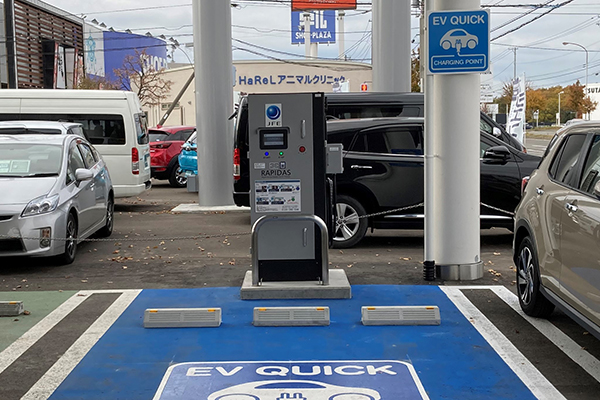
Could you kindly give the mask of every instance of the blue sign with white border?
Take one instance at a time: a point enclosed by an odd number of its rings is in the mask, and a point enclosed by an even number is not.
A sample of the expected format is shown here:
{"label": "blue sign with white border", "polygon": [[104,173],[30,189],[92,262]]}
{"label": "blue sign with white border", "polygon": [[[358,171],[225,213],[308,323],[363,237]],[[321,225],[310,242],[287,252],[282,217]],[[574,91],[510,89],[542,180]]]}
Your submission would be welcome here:
{"label": "blue sign with white border", "polygon": [[249,362],[192,362],[173,365],[167,371],[153,400],[186,400],[205,399],[209,400],[232,399],[247,399],[251,400],[284,399],[312,400],[351,399],[378,400],[383,399],[406,400],[418,400],[429,399],[412,365],[402,361],[295,361],[283,362],[279,361]]}
{"label": "blue sign with white border", "polygon": [[[320,10],[318,11],[311,11],[311,25],[310,29],[311,39],[311,43],[336,43],[336,25],[335,10]],[[291,17],[291,35],[292,33],[291,42],[293,44],[304,44],[304,20],[302,16],[303,12],[297,11],[293,11]]]}
{"label": "blue sign with white border", "polygon": [[445,73],[483,73],[489,71],[489,59],[490,17],[489,10],[477,10],[473,11],[456,11],[430,12],[428,16],[428,72],[432,74]]}

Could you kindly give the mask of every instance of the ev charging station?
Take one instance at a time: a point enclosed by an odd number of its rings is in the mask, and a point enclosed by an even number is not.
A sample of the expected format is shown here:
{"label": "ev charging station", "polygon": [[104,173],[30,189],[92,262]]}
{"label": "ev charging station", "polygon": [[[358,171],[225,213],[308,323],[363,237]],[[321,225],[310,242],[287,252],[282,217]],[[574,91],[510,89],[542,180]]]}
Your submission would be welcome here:
{"label": "ev charging station", "polygon": [[329,231],[333,229],[334,182],[326,174],[342,173],[342,144],[326,145],[325,97],[323,93],[303,93],[298,94],[252,94],[248,96],[249,128],[249,164],[252,231],[252,271],[248,271],[242,287],[242,299],[273,298],[350,298],[350,286],[343,270],[328,270]]}

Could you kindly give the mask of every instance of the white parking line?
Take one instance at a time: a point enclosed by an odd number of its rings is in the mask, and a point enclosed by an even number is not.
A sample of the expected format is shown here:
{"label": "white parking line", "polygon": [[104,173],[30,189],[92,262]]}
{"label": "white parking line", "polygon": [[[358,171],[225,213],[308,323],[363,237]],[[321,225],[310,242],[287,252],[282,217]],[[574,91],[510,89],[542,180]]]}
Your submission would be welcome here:
{"label": "white parking line", "polygon": [[600,382],[600,361],[593,356],[553,324],[547,320],[529,317],[521,309],[517,296],[504,286],[498,286],[491,289],[491,290],[521,316],[526,320],[576,363],[597,380]]}
{"label": "white parking line", "polygon": [[[495,326],[471,303],[461,291],[464,287],[457,286],[449,287],[440,286],[440,288],[448,297],[465,317],[469,320],[482,336],[539,400],[561,400],[565,398]],[[489,289],[492,287],[469,287],[469,289]]]}
{"label": "white parking line", "polygon": [[90,294],[97,293],[123,293],[75,342],[65,353],[30,389],[20,400],[41,400],[49,397],[104,334],[135,299],[142,290],[100,291],[85,291],[80,293]]}
{"label": "white parking line", "polygon": [[0,353],[0,374],[23,354],[33,345],[72,311],[84,301],[88,296],[79,292],[68,299],[20,337]]}

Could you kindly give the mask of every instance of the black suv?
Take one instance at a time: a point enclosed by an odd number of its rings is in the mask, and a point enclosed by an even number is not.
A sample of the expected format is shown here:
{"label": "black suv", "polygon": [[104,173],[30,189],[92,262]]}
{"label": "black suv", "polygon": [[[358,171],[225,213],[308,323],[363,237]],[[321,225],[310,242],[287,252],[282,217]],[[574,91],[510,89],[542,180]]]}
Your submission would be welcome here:
{"label": "black suv", "polygon": [[[424,118],[409,118],[383,118],[328,121],[327,126],[327,137],[329,143],[342,143],[344,147],[344,173],[337,176],[337,221],[334,236],[334,245],[341,248],[353,246],[363,238],[368,228],[423,228],[424,208],[420,206],[401,211],[369,218],[359,218],[359,216],[419,205],[424,201],[424,158],[423,154]],[[529,175],[538,165],[540,158],[520,151],[482,131],[480,137],[481,173],[481,228],[502,227],[512,229],[513,221],[511,214],[494,209],[512,212],[520,200],[522,178]]]}

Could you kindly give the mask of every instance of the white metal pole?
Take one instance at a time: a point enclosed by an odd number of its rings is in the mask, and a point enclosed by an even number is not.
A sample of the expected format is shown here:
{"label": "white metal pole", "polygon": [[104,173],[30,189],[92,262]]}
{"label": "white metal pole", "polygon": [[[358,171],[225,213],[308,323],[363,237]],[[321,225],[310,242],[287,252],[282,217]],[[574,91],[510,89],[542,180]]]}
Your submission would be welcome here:
{"label": "white metal pole", "polygon": [[433,87],[434,75],[427,74],[428,64],[428,54],[429,50],[427,45],[428,29],[428,22],[427,16],[429,11],[432,11],[433,4],[433,0],[424,0],[424,12],[421,19],[420,42],[421,71],[424,83],[425,101],[425,127],[424,147],[425,161],[425,179],[424,196],[425,200],[424,211],[425,215],[424,226],[424,260],[431,262],[435,261],[433,240],[434,236],[433,232],[435,228],[433,216],[434,215],[433,208],[435,196],[433,182],[433,178],[434,164],[435,160],[433,146],[434,142],[433,115]]}
{"label": "white metal pole", "polygon": [[345,28],[344,23],[345,17],[345,13],[343,10],[339,10],[341,11],[338,11],[338,18],[337,16],[338,24],[338,40],[339,58],[343,60],[345,60]]}
{"label": "white metal pole", "polygon": [[229,118],[233,110],[233,102],[231,20],[231,6],[229,2],[209,0],[194,0],[192,3],[193,9],[194,41],[194,55],[196,114],[199,193],[199,205],[204,206],[233,205],[231,188],[232,174],[233,128]]}
{"label": "white metal pole", "polygon": [[407,0],[373,0],[373,41],[372,52],[373,82],[374,92],[411,92],[411,2]]}
{"label": "white metal pole", "polygon": [[[431,191],[426,199],[433,204],[428,206],[426,218],[433,218],[429,222],[429,229],[426,234],[431,236],[428,241],[432,247],[431,254],[436,263],[439,278],[446,280],[473,280],[483,277],[483,266],[480,256],[480,115],[479,107],[480,93],[480,74],[439,74],[432,78],[432,88],[428,89],[428,94],[434,96],[428,116],[431,120],[433,154],[432,173]],[[441,11],[480,10],[480,0],[434,0],[432,11]]]}
{"label": "white metal pole", "polygon": [[311,54],[311,43],[310,28],[311,16],[309,12],[305,12],[304,14],[303,12],[304,22],[304,28],[305,50],[305,56],[306,58],[310,58]]}

